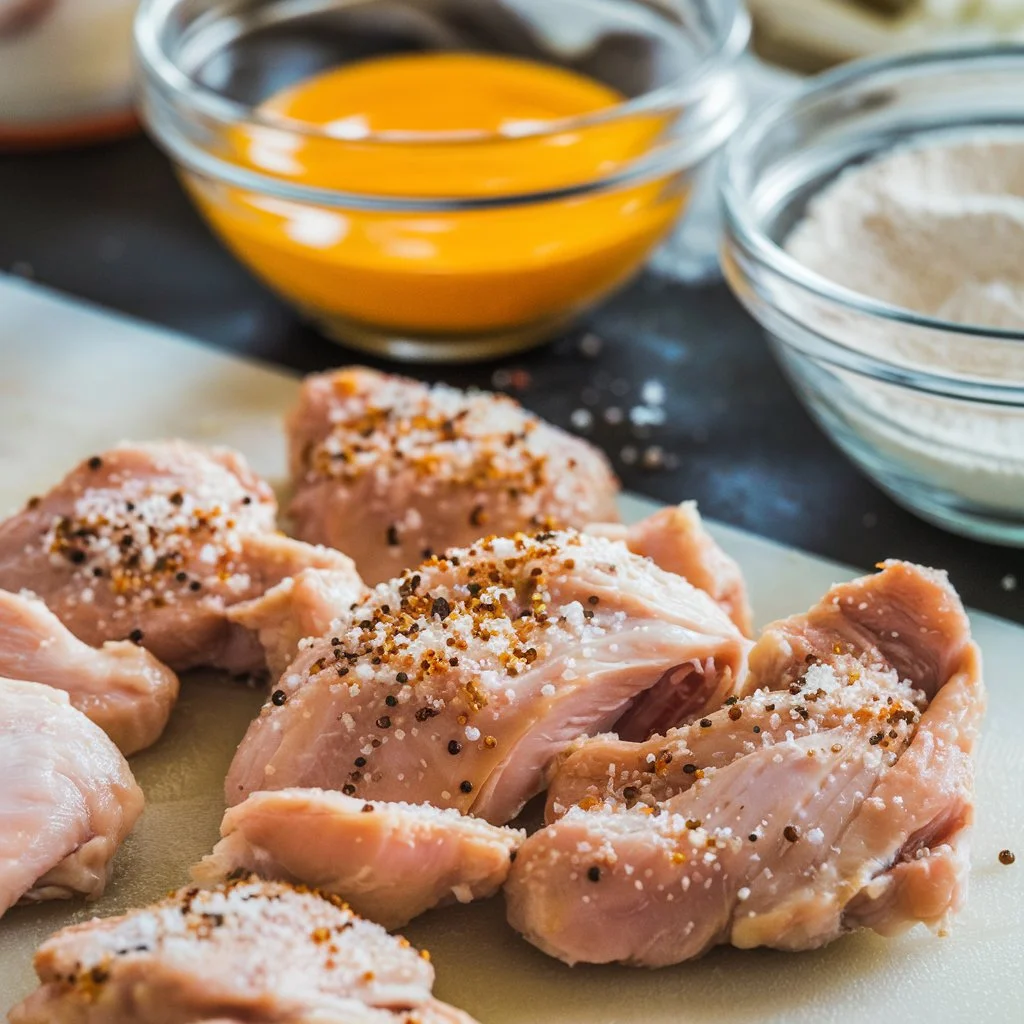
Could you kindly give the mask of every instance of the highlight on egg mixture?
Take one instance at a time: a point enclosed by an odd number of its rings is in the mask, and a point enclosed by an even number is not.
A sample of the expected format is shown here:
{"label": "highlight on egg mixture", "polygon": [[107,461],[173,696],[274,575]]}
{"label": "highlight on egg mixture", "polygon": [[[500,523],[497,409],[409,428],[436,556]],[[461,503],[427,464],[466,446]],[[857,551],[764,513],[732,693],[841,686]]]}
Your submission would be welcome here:
{"label": "highlight on egg mixture", "polygon": [[[266,124],[236,128],[224,144],[233,162],[294,184],[352,194],[352,203],[339,207],[282,199],[192,177],[189,182],[204,212],[236,254],[275,289],[338,334],[358,326],[422,337],[473,337],[523,331],[545,333],[629,278],[679,215],[685,195],[673,176],[588,191],[590,186],[623,170],[655,144],[666,128],[666,117],[653,112],[607,117],[626,97],[605,84],[560,67],[496,54],[436,53],[380,57],[328,70],[269,98],[259,107]],[[367,195],[385,199],[384,209],[366,208]],[[386,208],[388,200],[402,199],[401,208]]]}

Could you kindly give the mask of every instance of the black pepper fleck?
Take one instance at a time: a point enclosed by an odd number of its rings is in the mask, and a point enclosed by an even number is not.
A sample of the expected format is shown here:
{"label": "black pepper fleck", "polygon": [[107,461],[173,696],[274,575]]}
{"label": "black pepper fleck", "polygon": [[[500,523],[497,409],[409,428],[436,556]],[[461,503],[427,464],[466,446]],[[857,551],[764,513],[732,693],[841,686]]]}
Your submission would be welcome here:
{"label": "black pepper fleck", "polygon": [[276,706],[281,706],[285,704],[287,699],[286,693],[282,690],[275,690],[272,695],[271,698],[272,703]]}

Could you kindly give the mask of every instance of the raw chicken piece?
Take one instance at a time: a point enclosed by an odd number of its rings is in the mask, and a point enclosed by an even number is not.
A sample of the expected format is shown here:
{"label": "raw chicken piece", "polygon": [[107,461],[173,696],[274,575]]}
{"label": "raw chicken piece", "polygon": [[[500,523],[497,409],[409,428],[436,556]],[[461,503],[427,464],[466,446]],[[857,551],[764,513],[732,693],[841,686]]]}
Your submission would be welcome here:
{"label": "raw chicken piece", "polygon": [[327,633],[338,615],[347,613],[354,604],[366,599],[369,592],[354,570],[306,569],[292,578],[287,579],[258,598],[234,606],[226,612],[229,620],[257,633],[265,652],[272,679],[277,680],[296,657],[301,639],[319,637]]}
{"label": "raw chicken piece", "polygon": [[[274,1024],[474,1024],[473,1019],[463,1012],[447,1004],[432,1000],[409,1010],[393,1010],[372,1008],[358,1002],[329,1012],[319,1012],[309,1015],[292,1016],[285,1018],[275,1018]],[[203,1021],[198,1024],[250,1024],[250,1022],[234,1019],[218,1018]]]}
{"label": "raw chicken piece", "polygon": [[674,682],[659,695],[660,727],[675,725],[722,703],[743,681],[749,644],[717,604],[684,580],[631,553],[620,543],[569,531],[482,540],[469,550],[457,549],[379,587],[329,634],[301,652],[243,739],[227,778],[226,793],[230,805],[261,789],[317,786],[364,798],[453,806],[499,825],[511,819],[545,784],[548,764],[575,736],[607,730],[666,675]]}
{"label": "raw chicken piece", "polygon": [[719,603],[744,634],[750,636],[752,632],[752,614],[743,577],[738,564],[722,550],[705,528],[695,502],[687,501],[675,507],[663,509],[628,527],[618,523],[588,525],[586,532],[625,542],[628,548],[636,554],[650,558],[662,569],[682,576],[699,589],[703,590]]}
{"label": "raw chicken piece", "polygon": [[148,652],[130,642],[108,642],[97,650],[79,641],[41,601],[33,597],[0,591],[0,676],[46,684],[68,692],[72,705],[101,727],[126,756],[153,744],[163,731],[180,690],[177,676]]}
{"label": "raw chicken piece", "polygon": [[123,756],[99,727],[70,705],[67,693],[36,683],[0,679],[0,860],[0,916],[18,901],[31,902],[82,895],[93,900],[102,894],[111,872],[111,860],[143,809],[143,796]]}
{"label": "raw chicken piece", "polygon": [[156,905],[120,916],[65,928],[42,944],[34,963],[42,986],[10,1013],[11,1024],[185,1024],[206,1019],[242,1020],[249,1024],[280,1024],[318,1021],[375,1024],[421,1021],[470,1021],[430,996],[435,974],[427,958],[403,940],[360,918],[335,897],[279,883],[239,881],[210,890],[182,889]]}
{"label": "raw chicken piece", "polygon": [[221,827],[222,841],[193,871],[193,879],[202,884],[225,880],[239,870],[268,878],[307,884],[343,897],[356,912],[390,929],[401,927],[426,910],[457,900],[464,903],[494,895],[505,881],[516,850],[526,835],[520,830],[498,827],[449,809],[401,803],[367,802],[335,792],[313,789],[292,789],[256,793],[226,813]]}
{"label": "raw chicken piece", "polygon": [[224,448],[209,449],[180,442],[120,447],[84,461],[43,498],[32,498],[24,509],[0,525],[0,587],[14,592],[26,589],[36,592],[75,635],[91,645],[128,638],[137,641],[176,671],[206,664],[238,672],[261,671],[265,657],[254,634],[227,622],[225,607],[256,596],[308,566],[350,570],[351,562],[342,554],[284,538],[275,532],[276,503],[268,486],[251,472],[242,457]]}
{"label": "raw chicken piece", "polygon": [[603,736],[579,745],[562,763],[549,797],[549,817],[559,819],[524,842],[506,888],[510,923],[536,945],[566,962],[613,962],[660,966],[699,956],[717,943],[798,950],[818,947],[859,926],[891,936],[921,922],[939,929],[964,900],[973,805],[972,749],[985,703],[979,656],[958,598],[941,573],[891,561],[879,575],[835,587],[815,609],[769,628],[750,656],[762,686],[777,681],[784,689],[762,688],[689,726],[637,746]]}
{"label": "raw chicken piece", "polygon": [[591,522],[619,520],[615,500],[618,485],[604,456],[589,444],[538,419],[507,396],[436,387],[358,367],[306,378],[299,403],[288,420],[291,471],[297,494],[289,509],[299,538],[352,552],[362,576],[371,584],[389,579],[432,554],[473,543],[483,533],[502,534],[547,527],[581,527]]}

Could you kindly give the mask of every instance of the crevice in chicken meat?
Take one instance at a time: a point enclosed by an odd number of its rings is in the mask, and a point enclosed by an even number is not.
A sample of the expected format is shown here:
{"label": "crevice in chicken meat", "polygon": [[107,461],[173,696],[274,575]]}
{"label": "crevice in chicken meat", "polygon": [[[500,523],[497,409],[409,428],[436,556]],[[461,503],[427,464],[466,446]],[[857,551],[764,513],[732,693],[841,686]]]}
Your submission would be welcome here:
{"label": "crevice in chicken meat", "polygon": [[536,945],[568,963],[613,961],[657,967],[699,956],[718,943],[797,950],[818,947],[859,926],[892,936],[920,922],[941,930],[965,898],[973,804],[972,752],[985,702],[980,657],[959,599],[943,574],[901,562],[887,562],[880,574],[837,586],[811,612],[771,625],[750,655],[757,688],[682,729],[634,745],[609,735],[579,742],[562,758],[548,796],[548,825],[524,842],[505,889],[510,923]]}

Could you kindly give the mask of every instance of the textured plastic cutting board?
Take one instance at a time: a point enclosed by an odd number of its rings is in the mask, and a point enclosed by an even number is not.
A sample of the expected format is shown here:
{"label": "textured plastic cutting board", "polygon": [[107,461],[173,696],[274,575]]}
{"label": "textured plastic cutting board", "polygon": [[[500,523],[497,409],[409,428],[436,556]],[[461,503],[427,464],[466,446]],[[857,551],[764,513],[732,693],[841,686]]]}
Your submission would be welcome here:
{"label": "textured plastic cutting board", "polygon": [[[696,963],[653,972],[623,968],[566,967],[529,947],[505,926],[502,900],[430,913],[405,930],[410,939],[431,949],[438,974],[437,995],[466,1009],[486,1024],[646,1024],[780,1022],[787,1024],[844,1024],[871,1020],[1000,1022],[1018,1019],[1024,996],[1024,691],[1020,682],[1024,629],[981,614],[972,617],[986,660],[991,704],[978,759],[978,817],[970,902],[946,939],[918,929],[895,941],[857,934],[809,955],[721,950]],[[295,378],[219,354],[165,333],[61,300],[49,293],[0,278],[0,513],[56,480],[77,459],[121,440],[172,436],[237,445],[259,470],[279,482],[285,459],[279,419],[297,391]],[[149,802],[143,820],[120,854],[108,893],[91,908],[72,902],[13,909],[0,922],[0,1014],[32,989],[31,952],[46,935],[67,923],[145,903],[186,881],[188,868],[215,843],[222,808],[221,783],[235,746],[261,699],[259,694],[212,675],[188,679],[168,732],[155,748],[132,760]],[[723,526],[715,532],[744,567],[761,622],[805,607],[850,570]],[[653,506],[627,497],[623,511],[632,519]],[[1008,868],[996,858],[1003,847],[1016,848],[1019,861]]]}

